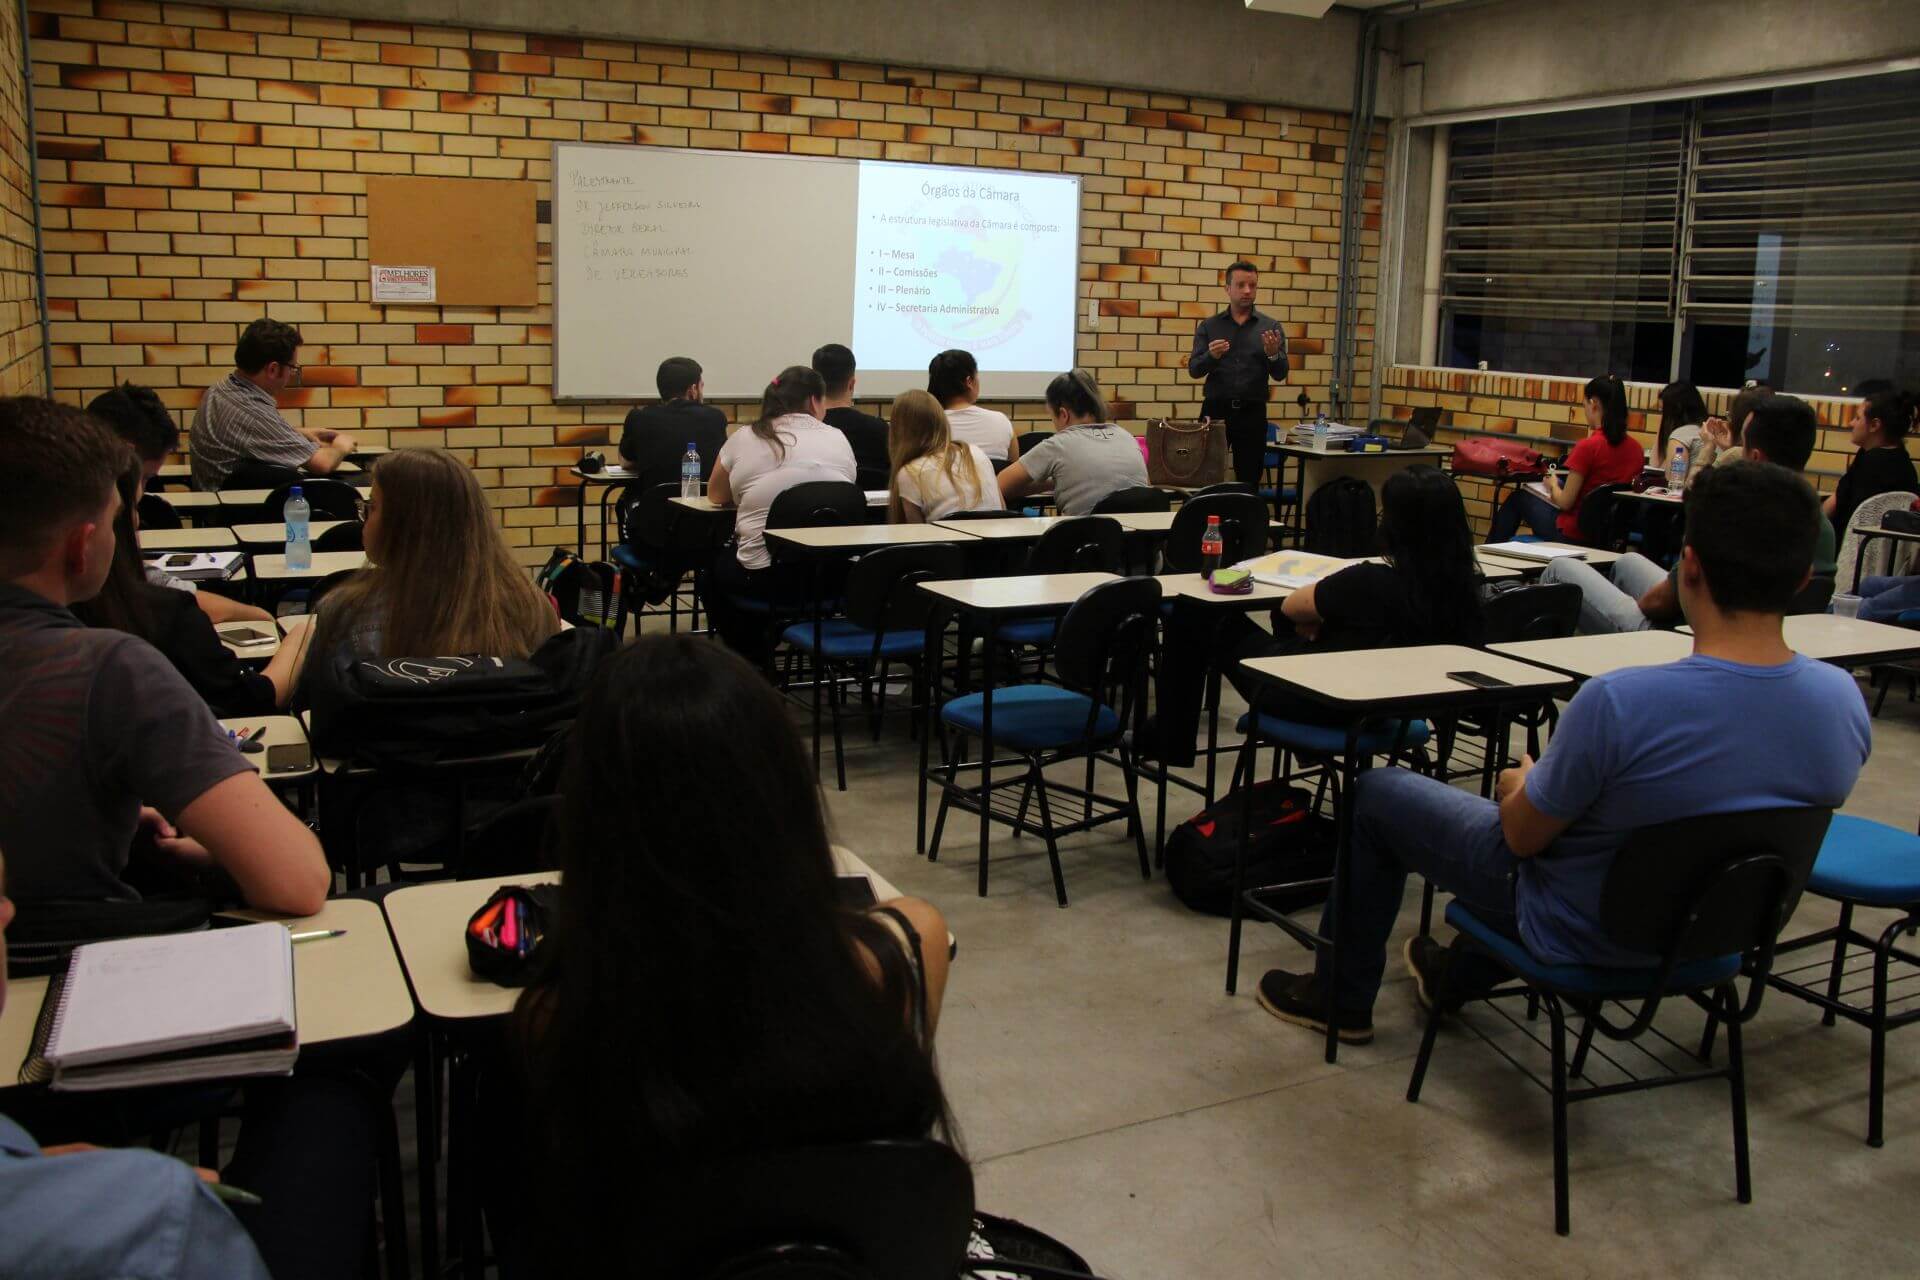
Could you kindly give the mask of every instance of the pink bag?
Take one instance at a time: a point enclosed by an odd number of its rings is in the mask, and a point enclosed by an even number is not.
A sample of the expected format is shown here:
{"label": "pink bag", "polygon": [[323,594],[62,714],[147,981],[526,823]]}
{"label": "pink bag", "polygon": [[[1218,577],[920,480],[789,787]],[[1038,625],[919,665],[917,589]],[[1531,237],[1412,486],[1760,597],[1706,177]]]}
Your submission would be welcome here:
{"label": "pink bag", "polygon": [[1489,436],[1477,436],[1455,442],[1451,462],[1451,469],[1454,474],[1486,476],[1490,477],[1501,476],[1540,474],[1542,456],[1538,451],[1518,441]]}

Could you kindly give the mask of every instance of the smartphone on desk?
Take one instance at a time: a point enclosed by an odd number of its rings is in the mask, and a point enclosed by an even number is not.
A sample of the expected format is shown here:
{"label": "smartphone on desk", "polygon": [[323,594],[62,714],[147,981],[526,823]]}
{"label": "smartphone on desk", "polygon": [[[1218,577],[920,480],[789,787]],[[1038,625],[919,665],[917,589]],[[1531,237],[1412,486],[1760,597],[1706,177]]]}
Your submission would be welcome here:
{"label": "smartphone on desk", "polygon": [[305,770],[312,765],[312,757],[310,745],[306,743],[286,743],[269,746],[266,751],[265,770],[268,774]]}
{"label": "smartphone on desk", "polygon": [[1483,673],[1468,671],[1446,672],[1448,679],[1480,689],[1489,690],[1513,687],[1511,683]]}
{"label": "smartphone on desk", "polygon": [[862,874],[836,875],[836,889],[840,905],[856,911],[870,909],[878,904],[878,897],[870,877]]}
{"label": "smartphone on desk", "polygon": [[220,632],[221,637],[228,642],[242,646],[251,646],[269,643],[276,637],[259,629],[244,627],[231,627]]}
{"label": "smartphone on desk", "polygon": [[166,556],[163,562],[164,566],[170,568],[182,568],[192,566],[196,561],[197,557],[190,553],[177,553]]}

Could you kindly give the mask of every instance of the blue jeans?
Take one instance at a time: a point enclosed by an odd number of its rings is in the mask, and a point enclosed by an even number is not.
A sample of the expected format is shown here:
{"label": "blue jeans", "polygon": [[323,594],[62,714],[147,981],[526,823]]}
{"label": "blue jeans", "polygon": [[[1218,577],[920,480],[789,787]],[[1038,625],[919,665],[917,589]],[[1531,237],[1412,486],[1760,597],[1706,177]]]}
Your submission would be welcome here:
{"label": "blue jeans", "polygon": [[[1519,861],[1505,844],[1495,803],[1408,770],[1388,767],[1361,773],[1350,801],[1354,806],[1346,901],[1338,942],[1338,978],[1331,1005],[1338,1010],[1370,1012],[1382,981],[1386,948],[1400,911],[1408,873],[1417,871],[1464,903],[1489,926],[1517,937],[1513,881]],[[1331,935],[1333,907],[1331,900],[1322,918],[1321,934]],[[1482,984],[1477,977],[1462,976],[1470,988]],[[1485,974],[1488,983],[1498,974]]]}
{"label": "blue jeans", "polygon": [[1900,613],[1911,610],[1920,610],[1920,575],[1912,576],[1868,576],[1857,586],[1856,591],[1863,599],[1858,614],[1861,619],[1893,624]]}
{"label": "blue jeans", "polygon": [[1512,541],[1523,521],[1535,535],[1544,540],[1563,540],[1557,522],[1560,512],[1550,502],[1526,490],[1516,489],[1501,506],[1492,519],[1488,542]]}

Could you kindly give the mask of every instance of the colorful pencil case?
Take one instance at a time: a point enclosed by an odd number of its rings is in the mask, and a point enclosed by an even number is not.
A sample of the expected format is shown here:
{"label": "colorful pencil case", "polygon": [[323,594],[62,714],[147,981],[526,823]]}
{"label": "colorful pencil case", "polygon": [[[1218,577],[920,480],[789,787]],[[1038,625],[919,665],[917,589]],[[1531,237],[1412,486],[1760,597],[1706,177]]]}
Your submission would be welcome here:
{"label": "colorful pencil case", "polygon": [[557,908],[558,883],[529,884],[499,887],[466,924],[465,937],[470,967],[475,975],[502,986],[517,987],[526,985],[536,970],[541,948]]}
{"label": "colorful pencil case", "polygon": [[1254,584],[1253,575],[1249,570],[1238,568],[1222,568],[1214,571],[1209,578],[1209,591],[1218,594],[1250,594]]}

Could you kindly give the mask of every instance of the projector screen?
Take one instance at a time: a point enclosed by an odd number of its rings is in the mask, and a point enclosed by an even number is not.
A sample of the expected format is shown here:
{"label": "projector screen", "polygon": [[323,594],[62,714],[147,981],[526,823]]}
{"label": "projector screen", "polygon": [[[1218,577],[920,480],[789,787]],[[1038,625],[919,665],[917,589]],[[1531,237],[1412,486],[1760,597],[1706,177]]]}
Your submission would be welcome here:
{"label": "projector screen", "polygon": [[780,368],[808,362],[815,347],[837,341],[855,351],[860,396],[885,396],[925,385],[929,359],[944,348],[965,348],[978,359],[984,395],[997,399],[1038,398],[1051,378],[1074,365],[1080,193],[1078,177],[971,168],[635,146],[560,143],[553,150],[554,383],[556,399],[653,399],[655,369],[668,356],[690,356],[703,365],[707,397],[756,399]]}

